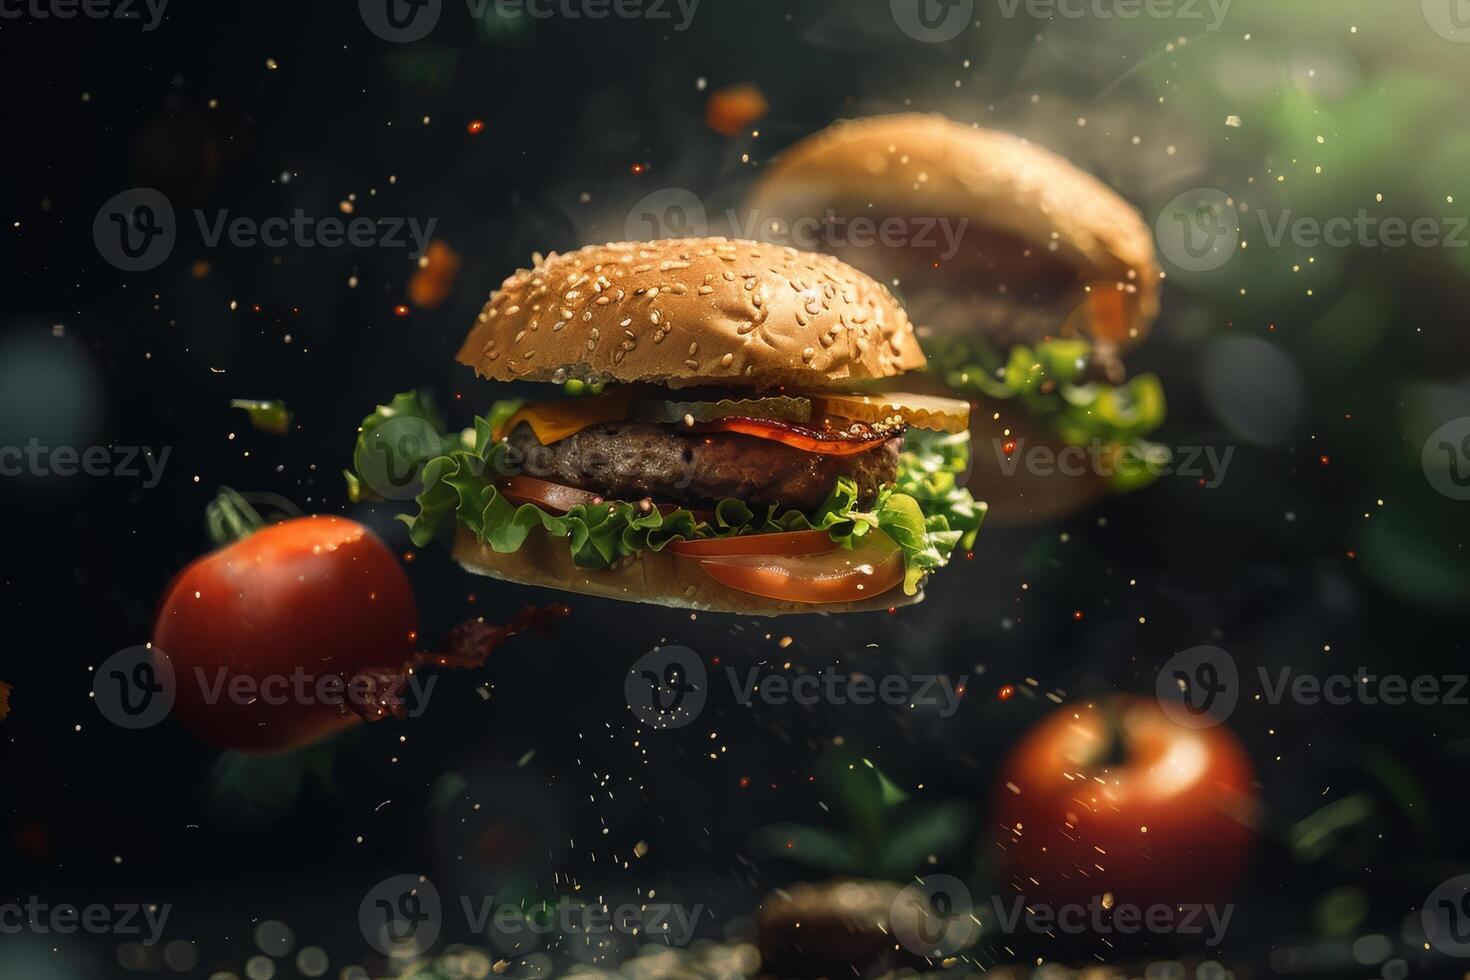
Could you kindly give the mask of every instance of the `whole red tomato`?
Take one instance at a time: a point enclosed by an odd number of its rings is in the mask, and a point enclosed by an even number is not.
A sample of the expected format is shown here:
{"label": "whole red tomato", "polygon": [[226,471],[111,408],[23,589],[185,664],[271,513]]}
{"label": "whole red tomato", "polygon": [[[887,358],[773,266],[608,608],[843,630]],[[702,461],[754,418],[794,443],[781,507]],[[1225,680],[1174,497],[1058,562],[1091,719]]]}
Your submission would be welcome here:
{"label": "whole red tomato", "polygon": [[1040,902],[1085,904],[1110,892],[1115,901],[1139,905],[1222,902],[1227,899],[1252,850],[1256,833],[1249,828],[1255,808],[1252,767],[1239,741],[1225,726],[1192,730],[1174,723],[1153,700],[1131,697],[1055,711],[1027,733],[1006,759],[994,803],[995,821],[1005,835],[999,841],[1001,869],[1020,893]]}
{"label": "whole red tomato", "polygon": [[[168,658],[176,687],[173,712],[198,737],[218,747],[256,752],[273,752],[300,747],[363,720],[364,700],[349,693],[351,685],[394,683],[415,655],[417,612],[412,590],[397,559],[381,541],[359,523],[335,516],[312,516],[265,526],[187,566],[171,583],[162,600],[153,634],[154,651]],[[232,693],[230,683],[237,683],[244,697]]]}

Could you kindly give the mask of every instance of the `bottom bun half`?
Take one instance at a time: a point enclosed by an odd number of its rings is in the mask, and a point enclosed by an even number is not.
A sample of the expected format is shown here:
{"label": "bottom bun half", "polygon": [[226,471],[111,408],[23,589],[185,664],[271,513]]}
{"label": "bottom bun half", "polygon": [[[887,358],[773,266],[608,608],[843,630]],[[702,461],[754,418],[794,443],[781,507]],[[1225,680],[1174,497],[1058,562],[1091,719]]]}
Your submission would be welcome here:
{"label": "bottom bun half", "polygon": [[764,616],[881,611],[922,601],[923,591],[909,597],[898,587],[868,599],[850,603],[801,603],[768,598],[733,589],[707,576],[696,559],[667,552],[646,551],[606,569],[594,570],[575,566],[566,541],[534,530],[519,550],[509,554],[498,553],[461,525],[458,529],[452,557],[467,571],[505,581],[618,600],[702,611]]}

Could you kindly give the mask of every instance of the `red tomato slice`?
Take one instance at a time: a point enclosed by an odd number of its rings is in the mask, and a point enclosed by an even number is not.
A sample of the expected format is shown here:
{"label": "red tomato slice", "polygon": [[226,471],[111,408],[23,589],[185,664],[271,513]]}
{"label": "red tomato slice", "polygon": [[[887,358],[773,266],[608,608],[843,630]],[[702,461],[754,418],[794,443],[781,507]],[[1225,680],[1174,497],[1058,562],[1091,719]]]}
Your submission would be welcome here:
{"label": "red tomato slice", "polygon": [[590,492],[525,476],[508,476],[496,482],[497,487],[505,497],[515,504],[531,503],[550,511],[564,514],[576,506],[595,503],[597,496]]}
{"label": "red tomato slice", "polygon": [[819,554],[836,549],[839,545],[826,531],[808,530],[792,532],[746,535],[732,537],[696,540],[679,540],[668,545],[667,550],[676,554],[702,558],[755,555],[792,556]]}
{"label": "red tomato slice", "polygon": [[698,424],[692,428],[697,432],[731,432],[782,443],[815,454],[845,456],[866,452],[884,444],[890,438],[902,434],[902,427],[876,426],[861,422],[851,423],[856,436],[847,431],[841,433],[814,429],[775,420],[731,417]]}
{"label": "red tomato slice", "polygon": [[701,566],[712,578],[734,589],[769,598],[805,603],[836,603],[856,601],[882,594],[899,585],[905,576],[901,549],[887,536],[875,530],[865,535],[853,549],[810,555],[779,556],[775,555],[737,555],[701,559]]}

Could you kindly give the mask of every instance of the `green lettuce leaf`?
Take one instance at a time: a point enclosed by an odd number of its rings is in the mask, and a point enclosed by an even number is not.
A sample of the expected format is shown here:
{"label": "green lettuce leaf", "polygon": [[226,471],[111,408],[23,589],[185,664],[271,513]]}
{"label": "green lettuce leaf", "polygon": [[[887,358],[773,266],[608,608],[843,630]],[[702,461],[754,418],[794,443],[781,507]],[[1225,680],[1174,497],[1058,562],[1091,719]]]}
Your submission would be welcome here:
{"label": "green lettuce leaf", "polygon": [[[1145,439],[1162,424],[1168,412],[1162,385],[1156,374],[1139,375],[1118,386],[1082,379],[1091,349],[1089,341],[1077,339],[1052,339],[1033,346],[1016,345],[1004,360],[982,340],[955,341],[933,355],[932,362],[952,388],[977,391],[990,398],[1021,401],[1029,413],[1067,445],[1087,447],[1095,441],[1112,446],[1133,446],[1133,460],[1167,461],[1168,449]],[[1115,490],[1125,491],[1142,487],[1154,478],[1149,466],[1139,463],[1130,465],[1119,455],[1112,482]]]}
{"label": "green lettuce leaf", "polygon": [[[498,491],[493,480],[517,473],[505,443],[493,440],[496,423],[510,417],[520,403],[499,401],[464,434],[440,438],[437,455],[395,461],[396,466],[421,468],[417,514],[399,516],[409,525],[411,539],[420,547],[461,523],[496,552],[513,553],[537,530],[564,539],[577,566],[597,570],[644,551],[659,551],[673,541],[802,530],[826,530],[837,543],[849,547],[875,528],[894,540],[905,554],[905,594],[914,594],[927,572],[945,565],[956,546],[971,547],[987,508],[973,499],[963,485],[968,463],[968,434],[954,436],[910,431],[894,485],[883,489],[866,510],[858,506],[858,486],[849,479],[839,479],[822,505],[809,514],[772,505],[754,506],[734,498],[718,501],[709,520],[682,508],[666,513],[642,510],[634,501],[578,506],[558,516],[531,504],[514,504]],[[404,393],[363,421],[354,458],[354,471],[375,428],[389,419],[411,414],[444,428],[427,394]],[[346,472],[352,500],[363,498],[363,482],[356,471]],[[378,453],[394,448],[378,444]]]}
{"label": "green lettuce leaf", "polygon": [[[422,420],[434,433],[442,433],[447,425],[433,404],[432,395],[425,390],[397,394],[389,404],[379,406],[361,424],[354,449],[352,467],[344,472],[351,502],[379,498],[361,476],[364,471],[364,457],[370,448],[402,454],[407,447],[402,443],[393,446],[373,445],[374,432],[393,419],[410,418]],[[406,467],[405,472],[423,465],[442,447],[411,443],[422,454],[414,458],[397,460],[399,464]]]}

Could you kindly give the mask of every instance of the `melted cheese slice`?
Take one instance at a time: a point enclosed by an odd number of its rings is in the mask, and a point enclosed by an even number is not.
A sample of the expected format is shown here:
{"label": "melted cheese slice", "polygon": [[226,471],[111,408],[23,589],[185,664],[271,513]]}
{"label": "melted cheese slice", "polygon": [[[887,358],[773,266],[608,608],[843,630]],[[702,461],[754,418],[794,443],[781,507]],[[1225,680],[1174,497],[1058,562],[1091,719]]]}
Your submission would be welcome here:
{"label": "melted cheese slice", "polygon": [[492,434],[497,441],[507,436],[523,422],[529,425],[541,444],[548,445],[571,436],[594,424],[623,420],[628,417],[631,392],[617,391],[594,397],[573,398],[562,401],[528,403],[511,416]]}

